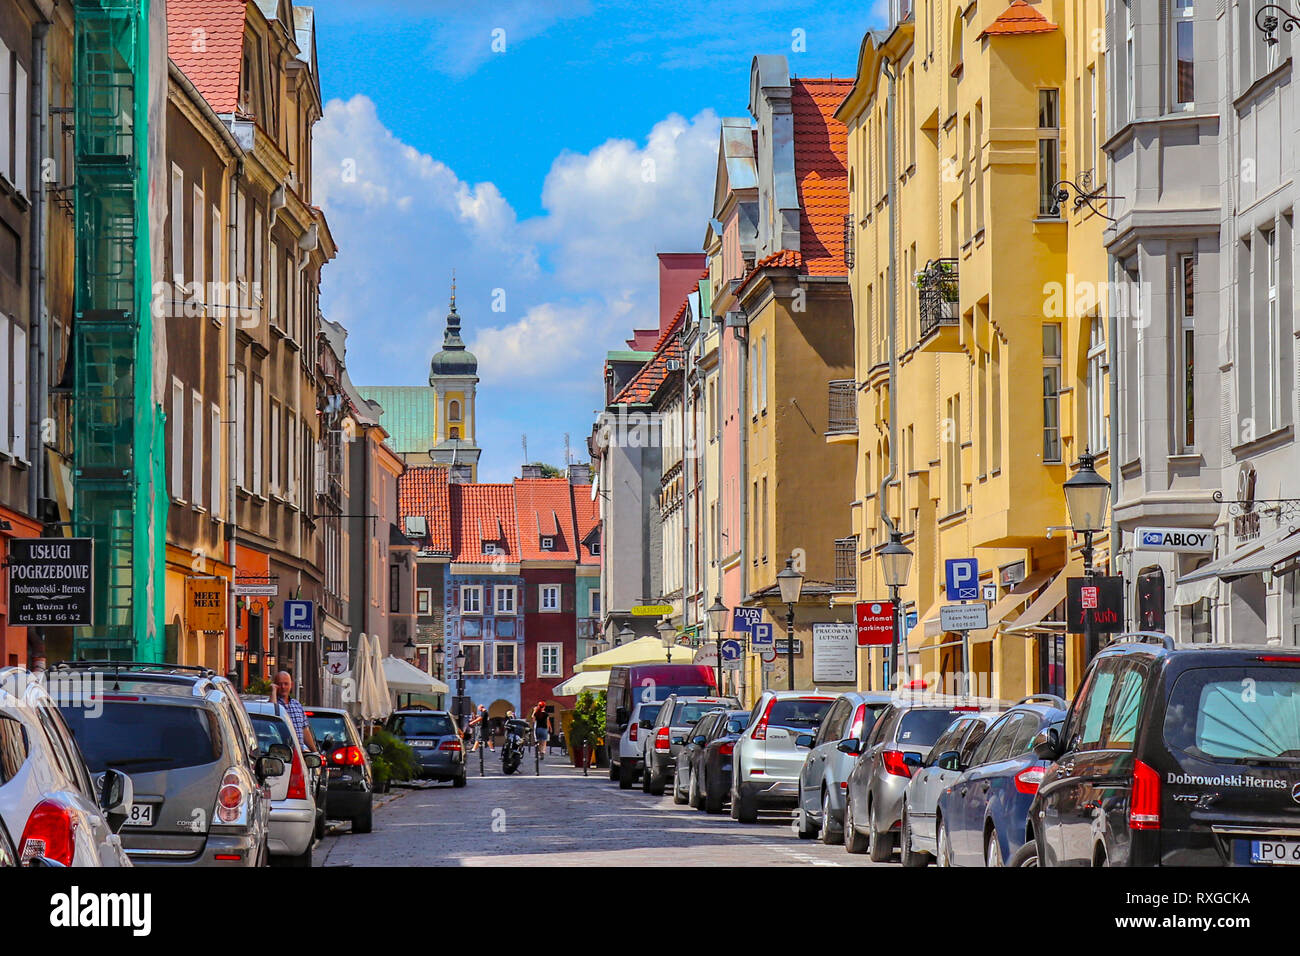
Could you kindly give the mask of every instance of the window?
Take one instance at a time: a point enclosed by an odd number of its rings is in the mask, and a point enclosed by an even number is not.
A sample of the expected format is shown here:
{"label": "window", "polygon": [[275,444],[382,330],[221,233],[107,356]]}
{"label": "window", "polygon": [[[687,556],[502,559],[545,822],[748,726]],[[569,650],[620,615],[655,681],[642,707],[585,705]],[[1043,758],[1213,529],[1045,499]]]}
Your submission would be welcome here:
{"label": "window", "polygon": [[511,615],[516,614],[517,589],[513,586],[497,585],[494,590],[495,613],[499,615]]}
{"label": "window", "polygon": [[1106,375],[1108,365],[1104,319],[1094,316],[1089,321],[1089,344],[1087,356],[1087,435],[1088,445],[1095,453],[1108,449],[1109,433],[1109,418],[1107,414]]}
{"label": "window", "polygon": [[1282,405],[1283,396],[1282,375],[1282,331],[1279,316],[1279,298],[1280,252],[1276,229],[1271,229],[1264,234],[1267,308],[1266,312],[1267,332],[1267,357],[1269,405],[1268,430],[1272,431],[1283,424]]}
{"label": "window", "polygon": [[517,645],[513,643],[503,643],[499,642],[494,645],[495,657],[495,663],[494,674],[499,675],[512,675],[517,673]]}
{"label": "window", "polygon": [[222,215],[217,206],[213,204],[211,217],[212,227],[212,265],[210,273],[212,287],[208,297],[210,304],[214,306],[210,313],[218,323],[224,320],[224,314],[223,307],[226,301],[222,281]]}
{"label": "window", "polygon": [[557,584],[540,586],[540,610],[544,611],[560,611],[560,600],[561,586]]}
{"label": "window", "polygon": [[1173,74],[1171,81],[1173,95],[1171,99],[1175,108],[1186,108],[1192,106],[1195,98],[1194,87],[1194,19],[1193,0],[1172,0],[1171,25],[1173,32],[1171,40]]}
{"label": "window", "polygon": [[1041,89],[1039,93],[1039,217],[1056,217],[1061,215],[1055,195],[1055,186],[1061,180],[1059,148],[1060,144],[1059,91],[1055,89]]}
{"label": "window", "polygon": [[549,536],[541,537],[541,550],[548,551],[554,550],[554,538]]}
{"label": "window", "polygon": [[496,542],[484,542],[482,545],[482,553],[491,555],[492,554],[498,554],[498,546]]}
{"label": "window", "polygon": [[389,585],[389,612],[395,614],[400,612],[400,583],[401,567],[397,564],[390,564]]}
{"label": "window", "polygon": [[767,407],[767,383],[768,375],[767,358],[768,354],[767,343],[767,337],[765,334],[760,341],[760,372],[759,387],[761,398],[760,408],[765,411]]}
{"label": "window", "polygon": [[1056,323],[1045,323],[1043,330],[1043,462],[1048,463],[1059,463],[1061,458],[1060,418],[1061,326]]}
{"label": "window", "polygon": [[416,590],[416,611],[417,615],[424,616],[431,614],[432,610],[432,589],[426,588],[421,588]]}
{"label": "window", "polygon": [[[590,614],[591,617],[599,617],[601,614],[601,591],[594,589],[589,592]],[[1298,621],[1296,626],[1300,627],[1300,621]]]}
{"label": "window", "polygon": [[198,302],[204,302],[205,253],[204,244],[205,240],[204,215],[206,204],[202,186],[196,184],[192,189],[192,252],[193,267],[192,276],[192,293]]}
{"label": "window", "polygon": [[27,382],[28,364],[27,330],[15,323],[13,327],[13,369],[11,378],[13,386],[12,399],[13,421],[12,435],[13,439],[11,447],[13,455],[21,461],[28,461],[27,432],[28,421],[27,398],[28,386]]}
{"label": "window", "polygon": [[960,431],[960,395],[955,395],[948,399],[946,406],[948,420],[945,424],[948,459],[947,475],[948,479],[948,506],[949,514],[953,514],[964,509],[963,496],[963,478],[961,457],[962,453]]}
{"label": "window", "polygon": [[186,402],[185,387],[177,377],[172,379],[172,396],[170,412],[171,426],[171,472],[170,477],[172,498],[179,501],[184,501],[184,480],[186,448],[184,442],[184,419]]}
{"label": "window", "polygon": [[539,644],[538,649],[538,677],[562,677],[562,656],[563,644],[554,644]]}
{"label": "window", "polygon": [[1119,679],[1114,702],[1111,708],[1110,726],[1107,736],[1107,748],[1131,750],[1135,742],[1139,716],[1143,702],[1144,676],[1136,666],[1129,666]]}
{"label": "window", "polygon": [[210,406],[210,435],[208,445],[212,457],[209,464],[210,488],[210,499],[209,508],[212,515],[218,518],[222,513],[223,486],[222,481],[222,437],[223,433],[219,406],[214,403]]}
{"label": "window", "polygon": [[281,435],[280,426],[281,420],[280,405],[274,398],[270,400],[270,453],[269,486],[272,493],[278,493],[281,488],[281,474],[280,461]]}
{"label": "window", "polygon": [[990,465],[993,472],[1000,472],[1002,463],[1002,413],[1001,390],[1001,352],[1000,339],[994,334],[990,356],[991,386],[989,415],[991,423],[991,460]]}
{"label": "window", "polygon": [[482,614],[482,586],[462,586],[461,591],[461,614]]}
{"label": "window", "polygon": [[1103,719],[1110,694],[1116,678],[1115,669],[1116,665],[1111,661],[1098,668],[1087,697],[1081,700],[1082,726],[1077,740],[1073,749],[1090,750],[1099,749],[1102,744]]}
{"label": "window", "polygon": [[263,400],[262,383],[255,379],[253,386],[253,405],[252,412],[253,416],[252,439],[252,470],[251,489],[254,494],[260,495],[264,492],[263,477]]}
{"label": "window", "polygon": [[1132,0],[1124,4],[1126,37],[1125,42],[1125,84],[1122,91],[1124,98],[1124,113],[1130,121],[1136,118],[1136,108],[1135,95],[1136,91],[1135,76],[1135,34],[1132,7]]}
{"label": "window", "polygon": [[[191,395],[191,442],[190,455],[192,504],[198,507],[203,506],[204,483],[203,477],[204,461],[203,427],[204,411],[204,403],[202,395],[195,389]],[[208,445],[215,448],[216,435],[210,435]]]}
{"label": "window", "polygon": [[235,480],[237,487],[246,488],[246,456],[247,434],[246,393],[246,376],[243,369],[236,369],[236,406],[235,410],[236,428],[236,441]]}
{"label": "window", "polygon": [[452,422],[459,422],[462,420],[461,415],[461,407],[460,402],[456,400],[451,400],[448,406],[448,420]]}
{"label": "window", "polygon": [[1194,378],[1195,338],[1194,318],[1195,314],[1195,256],[1186,255],[1179,258],[1178,283],[1175,298],[1178,304],[1179,317],[1177,354],[1181,373],[1179,377],[1179,407],[1177,417],[1179,424],[1181,446],[1184,452],[1195,447],[1195,409]]}
{"label": "window", "polygon": [[483,644],[479,642],[463,642],[458,646],[464,653],[464,661],[463,674],[483,674]]}
{"label": "window", "polygon": [[173,291],[173,308],[178,296],[182,296],[185,280],[184,257],[184,212],[185,208],[184,175],[181,168],[173,163],[171,167],[171,268],[172,280],[176,288]]}

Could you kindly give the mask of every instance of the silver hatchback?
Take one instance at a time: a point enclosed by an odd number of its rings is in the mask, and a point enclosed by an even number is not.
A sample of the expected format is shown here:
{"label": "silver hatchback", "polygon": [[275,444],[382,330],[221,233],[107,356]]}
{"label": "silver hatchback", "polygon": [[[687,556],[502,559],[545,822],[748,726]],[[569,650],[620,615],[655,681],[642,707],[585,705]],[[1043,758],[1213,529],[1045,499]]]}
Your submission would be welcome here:
{"label": "silver hatchback", "polygon": [[[869,734],[878,716],[889,704],[892,698],[888,692],[851,692],[843,695],[833,704],[815,735],[803,735],[795,742],[809,747],[800,775],[795,827],[802,839],[812,839],[820,834],[823,844],[832,845],[843,842],[843,826],[847,778],[853,767],[862,743]],[[852,742],[852,747],[840,745]]]}
{"label": "silver hatchback", "polygon": [[812,691],[781,691],[767,690],[760,696],[753,709],[750,722],[735,743],[731,791],[731,817],[741,822],[755,823],[760,810],[793,809],[798,801],[799,778],[807,751],[797,745],[797,738],[816,731],[837,697]]}

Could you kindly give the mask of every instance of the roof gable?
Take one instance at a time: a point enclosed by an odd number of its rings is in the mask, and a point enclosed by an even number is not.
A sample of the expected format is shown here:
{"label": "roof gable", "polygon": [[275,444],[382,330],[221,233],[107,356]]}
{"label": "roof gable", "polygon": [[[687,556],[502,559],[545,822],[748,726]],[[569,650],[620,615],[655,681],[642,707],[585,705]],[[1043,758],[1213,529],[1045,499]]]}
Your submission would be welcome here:
{"label": "roof gable", "polygon": [[1026,35],[1052,32],[1058,29],[1057,25],[1050,22],[1036,9],[1024,0],[1013,0],[1009,7],[1004,11],[986,28],[978,35],[981,40],[989,36]]}
{"label": "roof gable", "polygon": [[190,80],[217,114],[230,114],[237,111],[246,14],[246,0],[167,0],[168,56]]}

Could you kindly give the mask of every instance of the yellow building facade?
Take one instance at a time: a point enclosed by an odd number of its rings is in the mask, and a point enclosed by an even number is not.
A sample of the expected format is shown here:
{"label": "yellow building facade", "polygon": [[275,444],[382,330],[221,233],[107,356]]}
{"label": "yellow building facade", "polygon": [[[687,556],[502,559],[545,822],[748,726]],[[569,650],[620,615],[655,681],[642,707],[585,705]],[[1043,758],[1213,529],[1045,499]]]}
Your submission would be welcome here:
{"label": "yellow building facade", "polygon": [[[857,601],[888,597],[877,557],[894,522],[915,558],[902,596],[907,678],[1005,700],[1040,692],[1071,693],[1082,664],[1082,637],[1067,636],[1063,619],[1066,578],[1082,569],[1061,489],[1081,451],[1099,442],[1088,430],[1108,432],[1105,353],[1106,263],[1101,218],[1090,206],[1056,199],[1063,180],[1097,181],[1102,77],[1102,3],[1012,2],[1011,6],[932,2],[863,41],[854,86],[835,115],[848,128],[855,361],[857,479],[851,521],[857,540]],[[971,632],[968,643],[940,625],[946,559],[975,557],[980,564],[980,599],[989,604],[989,629]],[[860,686],[880,688],[886,680],[882,648],[861,652]],[[1101,536],[1096,559],[1104,564],[1107,538]],[[896,378],[891,397],[891,356]]]}

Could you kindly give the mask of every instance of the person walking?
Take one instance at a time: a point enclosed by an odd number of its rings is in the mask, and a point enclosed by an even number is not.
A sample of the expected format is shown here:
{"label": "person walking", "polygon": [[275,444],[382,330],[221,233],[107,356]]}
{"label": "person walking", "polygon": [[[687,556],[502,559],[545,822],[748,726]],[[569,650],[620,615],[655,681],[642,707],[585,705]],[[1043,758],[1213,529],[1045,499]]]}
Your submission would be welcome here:
{"label": "person walking", "polygon": [[544,759],[547,754],[551,723],[551,717],[548,711],[544,700],[539,700],[531,716],[534,727],[534,734],[540,757]]}
{"label": "person walking", "polygon": [[478,729],[471,752],[478,751],[480,744],[486,744],[489,749],[495,752],[494,743],[489,732],[489,716],[485,706],[480,703],[477,715],[469,721],[467,727],[472,728],[476,725]]}

